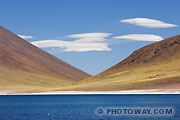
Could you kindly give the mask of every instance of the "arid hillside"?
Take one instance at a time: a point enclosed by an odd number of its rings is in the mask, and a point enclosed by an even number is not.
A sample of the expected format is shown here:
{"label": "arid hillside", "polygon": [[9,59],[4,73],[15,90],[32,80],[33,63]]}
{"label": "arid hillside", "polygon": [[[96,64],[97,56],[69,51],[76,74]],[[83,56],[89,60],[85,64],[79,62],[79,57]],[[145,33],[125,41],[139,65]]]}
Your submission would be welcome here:
{"label": "arid hillside", "polygon": [[134,89],[176,89],[180,88],[180,35],[177,35],[177,36],[166,39],[149,45],[139,49],[134,52],[128,57],[121,62],[117,64],[105,71],[99,74],[84,80],[80,81],[78,85],[74,86],[67,87],[62,89],[69,90],[86,90],[90,91],[103,90],[111,90]]}
{"label": "arid hillside", "polygon": [[31,44],[25,40],[19,37],[13,33],[4,28],[5,27],[0,26],[0,88],[7,87],[7,86],[12,87],[16,87],[20,86],[23,87],[30,86],[34,87],[39,86],[64,86],[64,85],[90,77],[90,75],[74,67],[55,57],[35,46]]}

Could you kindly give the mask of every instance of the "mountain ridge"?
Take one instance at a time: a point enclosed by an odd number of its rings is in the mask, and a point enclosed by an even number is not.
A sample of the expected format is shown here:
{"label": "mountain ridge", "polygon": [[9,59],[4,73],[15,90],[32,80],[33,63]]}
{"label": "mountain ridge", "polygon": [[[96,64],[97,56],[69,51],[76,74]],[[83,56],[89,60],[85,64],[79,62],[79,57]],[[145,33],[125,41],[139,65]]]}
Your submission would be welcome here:
{"label": "mountain ridge", "polygon": [[[126,58],[120,62],[114,65],[110,68],[106,70],[103,72],[101,73],[112,71],[110,70],[117,69],[124,69],[124,67],[137,66],[137,64],[145,64],[151,62],[157,62],[153,60],[156,59],[160,59],[159,56],[161,56],[161,59],[168,59],[173,56],[173,55],[178,53],[178,50],[180,53],[180,35],[178,35],[173,37],[165,39],[166,40],[159,41],[143,47],[137,50],[136,50],[130,55]],[[164,55],[167,53],[163,53],[168,51],[167,55]],[[177,47],[172,47],[175,45]],[[98,73],[97,77],[99,75]],[[170,50],[165,50],[168,49]],[[171,49],[172,48],[174,49]],[[177,52],[174,52],[175,51]]]}
{"label": "mountain ridge", "polygon": [[78,90],[97,91],[120,90],[126,90],[133,89],[131,90],[142,89],[155,89],[168,88],[168,86],[172,86],[168,89],[177,89],[177,85],[178,86],[180,87],[180,35],[175,36],[143,47],[135,51],[129,56],[117,64],[106,70],[96,75],[83,80],[78,84],[75,86],[70,86],[65,88],[61,88],[61,90]]}
{"label": "mountain ridge", "polygon": [[[69,64],[50,54],[31,44],[25,40],[1,26],[0,27],[0,72],[5,74],[0,74],[0,81],[1,85],[6,84],[5,82],[8,82],[10,86],[11,85],[9,81],[12,81],[13,84],[17,84],[21,85],[21,83],[27,83],[23,85],[28,87],[28,83],[33,83],[30,81],[36,81],[37,79],[38,86],[42,84],[43,85],[46,83],[50,84],[52,82],[54,86],[56,83],[60,85],[63,80],[64,84],[67,80],[67,83],[74,81],[78,81],[86,78],[92,76],[88,74],[77,68],[76,68]],[[27,76],[22,76],[21,74],[23,73],[27,75]],[[45,76],[49,78],[49,82],[45,77]],[[34,85],[37,83],[35,82],[32,84]],[[30,75],[32,76],[28,76],[28,73]],[[59,80],[61,82],[58,82],[58,78]],[[18,84],[18,81],[22,81],[20,82]],[[19,77],[21,76],[22,78]]]}

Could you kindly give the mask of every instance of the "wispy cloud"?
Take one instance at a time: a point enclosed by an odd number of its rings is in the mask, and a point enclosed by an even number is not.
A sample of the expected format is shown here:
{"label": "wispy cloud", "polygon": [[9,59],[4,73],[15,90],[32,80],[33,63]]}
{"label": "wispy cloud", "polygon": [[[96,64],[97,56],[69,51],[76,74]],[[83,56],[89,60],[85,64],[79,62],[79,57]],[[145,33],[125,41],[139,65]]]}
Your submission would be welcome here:
{"label": "wispy cloud", "polygon": [[57,47],[64,48],[64,51],[72,51],[76,52],[93,51],[109,51],[112,49],[108,47],[108,43],[105,42],[106,39],[105,38],[110,36],[112,34],[110,33],[84,33],[82,34],[77,34],[69,35],[66,37],[71,38],[75,38],[75,40],[73,41],[54,40],[46,40],[31,42],[33,44],[37,46],[42,48]]}
{"label": "wispy cloud", "polygon": [[153,19],[145,18],[132,18],[128,19],[120,20],[120,22],[134,24],[135,25],[151,28],[166,28],[173,27],[177,27],[177,25],[173,24],[165,23],[165,22]]}
{"label": "wispy cloud", "polygon": [[113,38],[120,39],[132,40],[141,41],[159,41],[164,39],[160,36],[151,34],[127,34],[129,35],[125,35],[113,37]]}
{"label": "wispy cloud", "polygon": [[24,39],[30,39],[34,37],[31,36],[21,35],[17,35],[20,37]]}

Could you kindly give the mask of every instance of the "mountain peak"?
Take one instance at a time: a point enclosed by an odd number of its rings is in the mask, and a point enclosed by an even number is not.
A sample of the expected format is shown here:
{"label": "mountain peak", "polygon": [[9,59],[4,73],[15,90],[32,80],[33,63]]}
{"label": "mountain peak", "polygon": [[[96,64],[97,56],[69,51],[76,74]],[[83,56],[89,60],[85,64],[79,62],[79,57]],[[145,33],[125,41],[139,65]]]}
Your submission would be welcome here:
{"label": "mountain peak", "polygon": [[19,70],[26,71],[34,73],[45,74],[54,77],[63,79],[76,80],[76,81],[84,79],[90,76],[90,75],[76,68],[69,64],[68,64],[61,60],[53,56],[37,47],[33,45],[1,26],[0,27],[0,67],[2,67],[11,70]]}

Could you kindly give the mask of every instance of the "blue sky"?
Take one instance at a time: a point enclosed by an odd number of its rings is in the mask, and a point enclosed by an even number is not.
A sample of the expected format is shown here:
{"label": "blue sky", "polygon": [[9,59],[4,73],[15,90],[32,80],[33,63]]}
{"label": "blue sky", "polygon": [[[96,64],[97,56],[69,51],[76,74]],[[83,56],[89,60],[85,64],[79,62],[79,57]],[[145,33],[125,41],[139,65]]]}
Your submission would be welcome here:
{"label": "blue sky", "polygon": [[178,0],[126,0],[27,0],[1,0],[0,7],[0,24],[18,35],[22,35],[29,36],[29,39],[26,38],[27,41],[31,42],[59,58],[74,66],[83,70],[93,75],[103,71],[112,66],[118,63],[129,55],[135,50],[159,40],[180,34],[180,18],[179,14],[180,8],[180,1]]}

